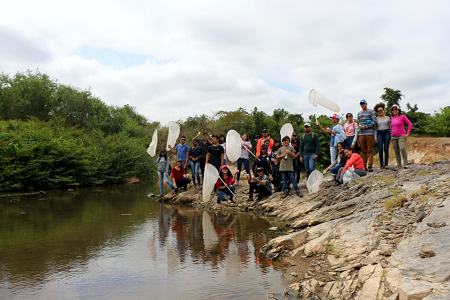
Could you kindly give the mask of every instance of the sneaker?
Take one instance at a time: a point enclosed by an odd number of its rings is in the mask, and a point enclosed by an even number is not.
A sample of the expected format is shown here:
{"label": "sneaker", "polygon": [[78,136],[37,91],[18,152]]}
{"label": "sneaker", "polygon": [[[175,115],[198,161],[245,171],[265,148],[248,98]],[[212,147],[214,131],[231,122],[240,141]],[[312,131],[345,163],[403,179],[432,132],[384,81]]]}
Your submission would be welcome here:
{"label": "sneaker", "polygon": [[282,198],[286,198],[289,194],[289,192],[285,191],[282,197]]}
{"label": "sneaker", "polygon": [[384,166],[385,169],[389,169],[389,166],[387,165]]}
{"label": "sneaker", "polygon": [[373,172],[373,170],[372,166],[369,166],[368,169],[369,172]]}
{"label": "sneaker", "polygon": [[299,191],[301,190],[297,190],[296,192],[299,197],[303,197],[303,194]]}
{"label": "sneaker", "polygon": [[340,181],[336,181],[335,184],[335,186],[338,186],[342,184]]}
{"label": "sneaker", "polygon": [[249,202],[254,201],[253,198],[248,198],[247,202],[248,201]]}
{"label": "sneaker", "polygon": [[380,169],[384,169],[385,167],[383,164],[381,167],[380,165]]}
{"label": "sneaker", "polygon": [[235,185],[238,186],[239,185],[239,181],[236,181]]}

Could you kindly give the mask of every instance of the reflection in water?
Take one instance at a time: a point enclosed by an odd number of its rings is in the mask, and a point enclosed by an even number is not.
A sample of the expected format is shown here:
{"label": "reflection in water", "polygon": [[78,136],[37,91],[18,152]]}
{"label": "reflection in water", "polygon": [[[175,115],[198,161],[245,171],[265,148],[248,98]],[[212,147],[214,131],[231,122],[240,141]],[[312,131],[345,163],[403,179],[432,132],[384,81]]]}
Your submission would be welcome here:
{"label": "reflection in water", "polygon": [[11,197],[0,197],[1,228],[0,245],[0,299],[13,298],[57,299],[62,298],[155,299],[263,299],[268,291],[283,291],[281,264],[258,255],[259,248],[273,236],[268,230],[270,221],[249,214],[200,211],[194,208],[160,204],[153,199],[144,196],[150,192],[157,192],[158,184],[141,183],[132,185],[101,189],[88,189],[75,192],[49,192],[45,200],[39,200],[39,196],[22,196],[18,202],[10,202]]}

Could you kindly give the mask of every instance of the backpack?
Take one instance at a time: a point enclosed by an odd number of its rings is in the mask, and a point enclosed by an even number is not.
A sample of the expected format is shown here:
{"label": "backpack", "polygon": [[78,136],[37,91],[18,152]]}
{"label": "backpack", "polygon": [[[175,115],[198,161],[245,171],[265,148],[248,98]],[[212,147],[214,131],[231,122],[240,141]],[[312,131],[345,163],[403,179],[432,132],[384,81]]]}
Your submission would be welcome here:
{"label": "backpack", "polygon": [[[301,139],[301,143],[300,147],[303,147],[304,143],[304,139],[306,135],[306,133],[304,134],[303,135]],[[314,135],[318,136],[313,132],[311,132],[311,135],[315,136]],[[313,139],[314,141],[314,145],[315,143],[315,138]]]}

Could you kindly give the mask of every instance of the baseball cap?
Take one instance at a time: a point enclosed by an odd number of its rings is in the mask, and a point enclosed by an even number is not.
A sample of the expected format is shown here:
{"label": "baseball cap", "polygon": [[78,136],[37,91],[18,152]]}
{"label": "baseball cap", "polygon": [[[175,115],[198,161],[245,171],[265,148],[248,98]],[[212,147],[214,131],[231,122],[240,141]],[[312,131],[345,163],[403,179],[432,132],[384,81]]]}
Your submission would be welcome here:
{"label": "baseball cap", "polygon": [[306,123],[305,122],[304,127],[311,127],[310,123]]}
{"label": "baseball cap", "polygon": [[263,167],[258,167],[256,171],[257,173],[261,171],[264,172],[265,171]]}
{"label": "baseball cap", "polygon": [[182,162],[182,159],[177,159],[176,162]]}
{"label": "baseball cap", "polygon": [[227,168],[228,169],[229,169],[227,165],[222,165],[221,169]]}
{"label": "baseball cap", "polygon": [[267,132],[269,131],[267,129],[263,129],[262,132],[262,133]]}
{"label": "baseball cap", "polygon": [[334,115],[330,116],[330,118],[335,119],[340,119],[340,116],[337,114],[332,114]]}
{"label": "baseball cap", "polygon": [[263,144],[262,146],[261,144],[261,149],[266,149],[267,151],[267,145]]}
{"label": "baseball cap", "polygon": [[394,108],[400,109],[401,108],[397,105],[392,105],[391,109]]}
{"label": "baseball cap", "polygon": [[365,99],[361,99],[363,100],[360,100],[360,105],[362,103],[367,104],[367,101]]}

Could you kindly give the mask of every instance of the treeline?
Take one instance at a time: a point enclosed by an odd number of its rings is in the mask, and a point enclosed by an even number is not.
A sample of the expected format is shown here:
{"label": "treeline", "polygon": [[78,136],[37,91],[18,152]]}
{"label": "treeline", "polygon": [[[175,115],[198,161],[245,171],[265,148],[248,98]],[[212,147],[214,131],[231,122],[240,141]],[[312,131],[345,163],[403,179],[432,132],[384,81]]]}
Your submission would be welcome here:
{"label": "treeline", "polygon": [[93,96],[90,90],[82,90],[60,83],[44,74],[29,71],[12,76],[0,74],[0,191],[31,189],[50,189],[82,187],[111,183],[120,183],[131,177],[147,178],[155,175],[156,168],[146,152],[153,131],[159,126],[159,122],[150,122],[128,105],[121,107],[107,105],[98,98]]}
{"label": "treeline", "polygon": [[[127,105],[120,107],[108,105],[93,95],[89,89],[83,90],[61,83],[45,74],[29,71],[12,76],[0,74],[0,191],[31,189],[51,189],[92,186],[108,183],[120,183],[131,177],[146,178],[153,177],[156,173],[156,168],[146,152],[154,130],[158,129],[158,151],[166,145],[168,129],[157,122],[150,122],[132,107]],[[309,122],[312,126],[312,131],[318,134],[321,144],[321,151],[317,165],[321,168],[327,166],[330,160],[329,149],[329,135],[323,134],[315,124],[315,117],[291,112],[283,108],[276,109],[270,114],[259,110],[256,106],[251,112],[241,108],[234,111],[218,111],[211,115],[201,114],[178,121],[181,128],[181,134],[187,136],[188,145],[193,145],[190,141],[199,131],[211,134],[226,134],[228,130],[234,129],[241,134],[248,133],[255,147],[254,137],[261,134],[263,129],[267,129],[272,138],[279,138],[280,128],[286,123],[291,123],[300,136],[304,134],[304,123]],[[450,107],[448,106],[433,114],[419,112],[417,105],[412,106],[407,102],[406,107],[400,104],[403,96],[399,90],[386,88],[380,100],[386,102],[387,109],[394,104],[401,105],[403,111],[413,124],[412,135],[429,136],[450,136]],[[332,123],[327,116],[323,115],[319,119],[324,128],[331,127]],[[352,113],[356,115],[360,108],[356,106]],[[371,105],[375,105],[376,101],[370,101]],[[346,112],[342,112],[343,118]]]}

